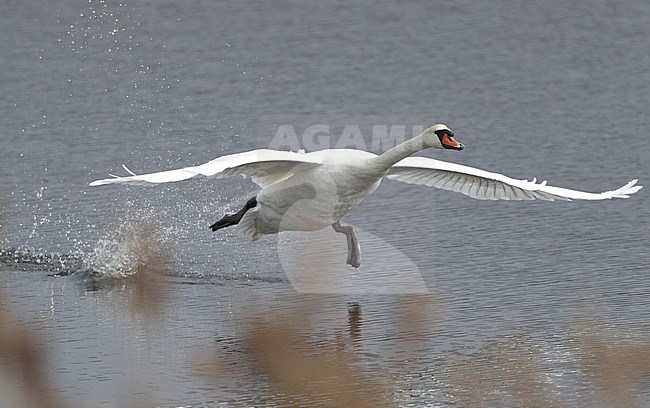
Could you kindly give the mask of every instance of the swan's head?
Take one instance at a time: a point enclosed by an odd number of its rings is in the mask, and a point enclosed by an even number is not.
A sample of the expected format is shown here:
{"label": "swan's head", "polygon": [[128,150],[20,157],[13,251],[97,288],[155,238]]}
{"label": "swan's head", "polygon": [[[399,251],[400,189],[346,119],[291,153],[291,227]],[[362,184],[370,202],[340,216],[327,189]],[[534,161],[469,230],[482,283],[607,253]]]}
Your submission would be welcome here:
{"label": "swan's head", "polygon": [[425,147],[456,150],[463,150],[465,146],[456,140],[455,137],[454,132],[449,129],[445,124],[436,124],[427,129],[423,132]]}

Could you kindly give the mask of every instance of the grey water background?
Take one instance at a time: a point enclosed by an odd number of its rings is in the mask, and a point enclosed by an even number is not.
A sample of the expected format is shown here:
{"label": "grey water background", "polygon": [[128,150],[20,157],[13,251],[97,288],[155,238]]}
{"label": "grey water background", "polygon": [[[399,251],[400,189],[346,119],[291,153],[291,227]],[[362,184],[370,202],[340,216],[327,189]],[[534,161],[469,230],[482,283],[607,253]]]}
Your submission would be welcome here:
{"label": "grey water background", "polygon": [[[573,406],[606,406],[597,382],[581,361],[580,334],[596,333],[631,342],[647,338],[650,326],[648,231],[650,204],[646,188],[628,200],[596,202],[480,202],[452,193],[387,181],[344,220],[378,239],[363,243],[365,260],[388,248],[406,256],[420,272],[435,304],[430,330],[414,350],[406,350],[409,336],[400,329],[405,315],[422,297],[364,294],[312,297],[294,291],[281,264],[297,236],[268,237],[252,244],[230,231],[213,235],[206,227],[256,193],[256,186],[246,179],[196,180],[150,188],[122,187],[89,188],[87,183],[111,173],[124,174],[122,162],[138,173],[200,164],[223,154],[268,147],[273,130],[263,131],[269,117],[407,117],[415,124],[447,123],[468,148],[462,152],[431,151],[423,154],[522,178],[540,177],[555,185],[593,191],[613,190],[635,177],[648,186],[650,155],[648,144],[650,93],[650,3],[643,1],[342,2],[78,1],[30,1],[0,3],[0,202],[3,207],[0,274],[1,301],[42,336],[55,392],[71,406],[128,406],[142,394],[162,406],[274,406],[274,393],[244,368],[237,370],[242,353],[238,343],[247,319],[294,313],[317,301],[322,310],[313,334],[325,345],[336,341],[349,325],[347,303],[358,302],[362,315],[361,333],[355,339],[368,368],[379,368],[395,385],[397,406],[456,406],[467,391],[457,383],[458,372],[485,372],[508,350],[516,348],[539,367],[538,376],[552,396]],[[129,272],[118,234],[139,219],[157,225],[158,239],[171,250],[174,272],[165,277],[165,307],[156,321],[136,318],[126,306],[134,291],[120,276]],[[197,374],[196,361],[215,351],[235,369],[226,381],[212,381]],[[486,406],[517,406],[516,400],[497,375],[483,379]],[[89,288],[80,277],[51,274],[88,271],[117,277],[116,285]],[[337,256],[345,262],[344,237],[334,235]],[[386,262],[382,271],[399,273],[401,265]],[[640,390],[640,404],[649,402],[647,390]]]}

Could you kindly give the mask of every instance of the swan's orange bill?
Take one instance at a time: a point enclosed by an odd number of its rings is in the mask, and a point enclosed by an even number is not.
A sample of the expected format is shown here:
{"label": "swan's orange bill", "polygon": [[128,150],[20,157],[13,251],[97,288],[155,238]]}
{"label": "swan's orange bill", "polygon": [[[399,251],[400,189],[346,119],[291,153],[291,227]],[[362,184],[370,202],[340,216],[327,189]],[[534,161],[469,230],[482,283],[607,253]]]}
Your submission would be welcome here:
{"label": "swan's orange bill", "polygon": [[442,139],[442,144],[449,147],[454,148],[461,148],[462,144],[457,141],[452,137],[451,137],[446,133],[445,133]]}

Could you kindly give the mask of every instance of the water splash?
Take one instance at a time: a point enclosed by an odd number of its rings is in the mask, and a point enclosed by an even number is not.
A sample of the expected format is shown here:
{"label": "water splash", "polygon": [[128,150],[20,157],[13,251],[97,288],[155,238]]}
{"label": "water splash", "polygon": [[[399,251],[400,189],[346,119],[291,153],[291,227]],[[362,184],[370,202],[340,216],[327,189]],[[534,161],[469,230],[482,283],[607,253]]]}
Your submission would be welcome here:
{"label": "water splash", "polygon": [[158,264],[161,260],[166,258],[166,236],[151,225],[138,221],[127,220],[120,225],[115,233],[99,240],[90,252],[86,253],[83,259],[83,269],[78,273],[86,278],[101,279],[122,279],[136,274],[142,265]]}
{"label": "water splash", "polygon": [[48,252],[42,249],[24,246],[17,247],[0,248],[0,263],[12,266],[26,270],[46,270],[56,274],[68,275],[81,268],[83,261],[79,253],[74,253],[66,254],[55,252]]}
{"label": "water splash", "polygon": [[141,222],[128,220],[119,225],[116,230],[99,239],[93,247],[87,251],[78,250],[70,253],[51,252],[46,250],[23,246],[0,249],[0,263],[26,270],[41,271],[45,270],[56,276],[76,275],[84,279],[100,280],[105,279],[122,279],[133,275],[137,272],[140,265],[150,262],[152,257],[160,256],[165,253],[166,241],[166,234],[160,234],[150,226]]}

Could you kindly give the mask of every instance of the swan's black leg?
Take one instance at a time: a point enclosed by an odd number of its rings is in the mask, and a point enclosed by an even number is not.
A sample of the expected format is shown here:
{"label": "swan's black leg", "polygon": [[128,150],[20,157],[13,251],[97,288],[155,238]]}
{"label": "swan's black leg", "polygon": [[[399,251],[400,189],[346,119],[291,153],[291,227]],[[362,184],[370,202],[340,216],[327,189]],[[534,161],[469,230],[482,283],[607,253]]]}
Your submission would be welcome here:
{"label": "swan's black leg", "polygon": [[249,199],[245,205],[241,210],[236,213],[224,216],[223,218],[210,226],[211,231],[216,231],[220,229],[238,224],[241,220],[247,211],[253,208],[257,205],[256,197],[252,197],[254,198]]}
{"label": "swan's black leg", "polygon": [[338,221],[331,225],[335,231],[346,235],[348,248],[348,255],[347,264],[359,269],[361,262],[361,253],[360,244],[356,232],[352,226],[342,226],[339,221]]}

